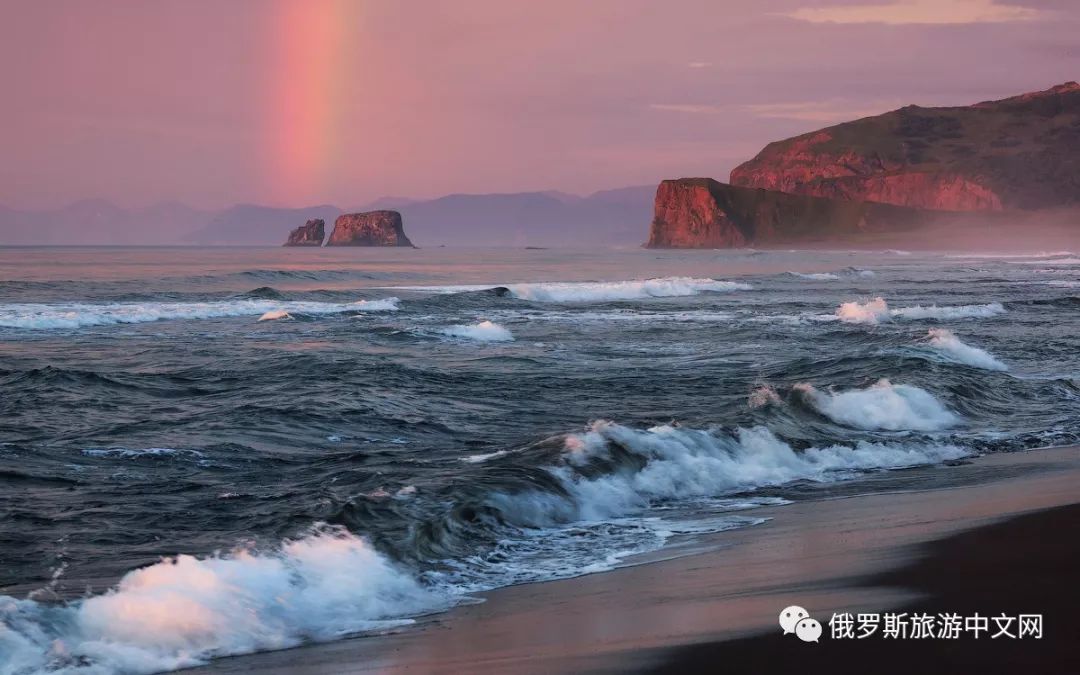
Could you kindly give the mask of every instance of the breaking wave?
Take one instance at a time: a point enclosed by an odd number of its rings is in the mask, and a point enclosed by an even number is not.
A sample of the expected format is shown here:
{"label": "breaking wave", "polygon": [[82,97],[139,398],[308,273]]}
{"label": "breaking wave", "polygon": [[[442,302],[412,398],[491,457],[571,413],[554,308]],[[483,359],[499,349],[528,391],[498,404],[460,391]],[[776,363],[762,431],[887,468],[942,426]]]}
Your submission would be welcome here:
{"label": "breaking wave", "polygon": [[927,391],[911,385],[895,385],[885,378],[867,388],[836,392],[823,392],[808,384],[797,384],[794,388],[811,407],[838,424],[863,430],[912,431],[938,431],[955,425],[960,421],[958,416],[952,412]]}
{"label": "breaking wave", "polygon": [[525,283],[504,285],[400,286],[386,287],[387,290],[406,290],[441,294],[466,293],[490,290],[519,299],[547,303],[577,303],[627,301],[661,297],[676,297],[691,296],[706,292],[727,292],[753,289],[750,284],[704,278],[680,277],[666,277],[641,280],[602,282],[559,282]]}
{"label": "breaking wave", "polygon": [[[285,648],[408,623],[417,615],[450,608],[473,592],[510,584],[572,576],[611,569],[629,554],[658,549],[674,534],[716,531],[763,522],[729,513],[757,505],[786,503],[783,499],[722,496],[803,480],[823,482],[850,479],[865,471],[924,465],[961,458],[968,453],[954,446],[922,443],[879,443],[862,441],[797,450],[764,427],[707,430],[665,425],[640,430],[601,420],[582,433],[565,436],[511,453],[495,453],[470,459],[490,488],[477,502],[459,498],[457,507],[436,496],[434,503],[412,485],[397,491],[398,508],[446,508],[432,525],[442,541],[472,530],[474,544],[452,560],[422,562],[414,555],[395,556],[414,563],[394,562],[365,538],[338,526],[316,525],[308,533],[266,551],[248,547],[209,557],[180,555],[128,573],[106,593],[57,605],[0,595],[0,648],[8,657],[5,672],[150,673],[198,665],[216,657]],[[684,521],[655,518],[650,506],[711,497],[717,517]],[[541,450],[548,461],[532,468],[504,465]],[[521,476],[524,470],[530,477],[500,488],[499,476]]]}
{"label": "breaking wave", "polygon": [[929,331],[929,346],[937,352],[955,362],[987,370],[1004,371],[1008,369],[1006,365],[987,351],[964,343],[951,331],[946,329],[934,328]]}
{"label": "breaking wave", "polygon": [[636,300],[657,297],[671,297],[696,295],[703,292],[728,292],[740,290],[751,290],[752,286],[746,283],[686,277],[668,277],[644,280],[612,282],[582,282],[519,284],[508,286],[510,293],[516,298],[540,302],[598,302]]}
{"label": "breaking wave", "polygon": [[0,327],[27,329],[68,329],[119,324],[130,324],[170,320],[188,320],[246,316],[264,317],[269,313],[284,312],[288,314],[331,314],[374,311],[392,311],[398,309],[399,300],[395,297],[376,300],[361,300],[350,303],[338,303],[257,299],[199,302],[160,302],[99,304],[77,303],[53,304],[19,303],[0,305]]}
{"label": "breaking wave", "polygon": [[204,558],[182,555],[127,573],[110,592],[58,607],[0,596],[0,651],[9,655],[3,672],[151,673],[199,665],[214,657],[286,648],[310,641],[325,641],[353,633],[401,625],[403,617],[448,606],[448,601],[393,564],[363,539],[340,529],[321,528],[302,538],[285,542],[269,554],[241,548],[228,555]]}

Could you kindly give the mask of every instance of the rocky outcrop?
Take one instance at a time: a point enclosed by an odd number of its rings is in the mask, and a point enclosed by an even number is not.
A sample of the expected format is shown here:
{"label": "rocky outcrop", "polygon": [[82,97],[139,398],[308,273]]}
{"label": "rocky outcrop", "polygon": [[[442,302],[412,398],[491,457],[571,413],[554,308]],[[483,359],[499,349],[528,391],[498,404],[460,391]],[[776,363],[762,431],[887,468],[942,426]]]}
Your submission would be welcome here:
{"label": "rocky outcrop", "polygon": [[401,215],[399,212],[390,210],[380,210],[361,213],[343,214],[336,219],[333,230],[326,246],[399,246],[412,247],[413,245],[404,233]]}
{"label": "rocky outcrop", "polygon": [[305,247],[310,246],[319,247],[323,245],[323,241],[325,237],[325,223],[323,219],[309,219],[305,224],[291,231],[286,242],[282,246],[291,247]]}
{"label": "rocky outcrop", "polygon": [[1043,91],[961,107],[926,108],[911,106],[769,144],[757,156],[732,170],[730,180],[733,185],[847,200],[870,201],[930,209],[963,211],[1043,208],[1080,204],[1080,84],[1069,82]]}
{"label": "rocky outcrop", "polygon": [[878,203],[840,200],[729,185],[707,178],[684,178],[662,181],[656,193],[654,218],[646,246],[650,248],[723,248],[786,243],[801,243],[849,240],[852,236],[913,230],[946,213]]}

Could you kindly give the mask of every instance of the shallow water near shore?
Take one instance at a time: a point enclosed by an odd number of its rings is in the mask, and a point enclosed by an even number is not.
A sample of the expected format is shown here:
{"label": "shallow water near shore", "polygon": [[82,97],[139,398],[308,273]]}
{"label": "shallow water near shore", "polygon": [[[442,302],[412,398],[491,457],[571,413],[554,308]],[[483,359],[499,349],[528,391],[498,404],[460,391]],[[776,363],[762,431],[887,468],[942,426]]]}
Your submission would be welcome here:
{"label": "shallow water near shore", "polygon": [[0,508],[6,514],[0,532],[0,672],[157,672],[213,659],[393,627],[491,588],[603,571],[681,536],[754,527],[746,508],[815,498],[808,485],[835,484],[872,492],[876,471],[957,461],[973,455],[1080,442],[1080,309],[1078,256],[1066,250],[1017,256],[891,251],[681,251],[185,249],[38,249],[0,250]]}

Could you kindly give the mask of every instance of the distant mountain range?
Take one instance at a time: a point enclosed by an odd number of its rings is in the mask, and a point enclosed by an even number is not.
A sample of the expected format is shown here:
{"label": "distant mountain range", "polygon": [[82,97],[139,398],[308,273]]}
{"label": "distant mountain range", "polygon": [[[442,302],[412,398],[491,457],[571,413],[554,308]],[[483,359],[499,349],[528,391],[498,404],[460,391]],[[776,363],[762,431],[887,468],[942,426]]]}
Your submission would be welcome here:
{"label": "distant mountain range", "polygon": [[402,213],[407,234],[419,246],[545,246],[638,244],[647,228],[656,187],[634,186],[580,196],[553,191],[498,194],[455,194],[425,201],[389,196],[356,208],[344,209],[328,204],[295,209],[242,204],[219,210],[199,210],[173,201],[139,209],[124,209],[104,200],[84,200],[50,211],[23,211],[0,207],[0,245],[83,245],[106,244],[153,245],[282,245],[289,231],[311,218],[321,218],[330,223],[341,213],[394,208]]}

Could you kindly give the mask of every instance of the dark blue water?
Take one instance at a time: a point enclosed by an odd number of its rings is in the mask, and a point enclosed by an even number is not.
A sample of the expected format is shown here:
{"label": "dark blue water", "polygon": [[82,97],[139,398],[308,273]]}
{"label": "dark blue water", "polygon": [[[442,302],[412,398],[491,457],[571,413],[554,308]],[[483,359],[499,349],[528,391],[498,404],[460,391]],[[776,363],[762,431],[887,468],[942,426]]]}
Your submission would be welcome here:
{"label": "dark blue water", "polygon": [[420,613],[448,608],[480,589],[607,570],[631,554],[655,550],[678,535],[754,526],[746,507],[810,498],[809,484],[872,490],[866,473],[1080,440],[1080,262],[1072,252],[1006,257],[876,252],[151,249],[6,249],[0,256],[0,672],[157,672],[223,655],[270,649],[396,625]]}

